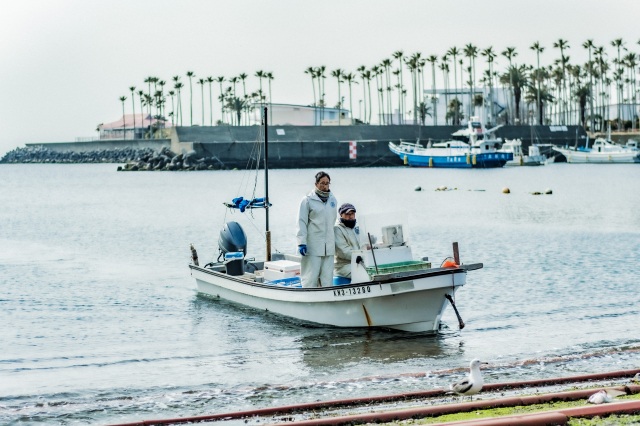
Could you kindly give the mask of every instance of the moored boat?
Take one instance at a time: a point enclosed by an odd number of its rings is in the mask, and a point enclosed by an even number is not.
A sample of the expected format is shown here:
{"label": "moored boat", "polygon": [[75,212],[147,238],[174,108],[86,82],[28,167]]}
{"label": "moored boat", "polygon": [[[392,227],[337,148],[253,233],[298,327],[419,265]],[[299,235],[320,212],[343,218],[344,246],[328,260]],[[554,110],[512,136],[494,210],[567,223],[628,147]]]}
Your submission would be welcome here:
{"label": "moored boat", "polygon": [[547,164],[548,159],[543,155],[542,155],[538,146],[536,145],[531,145],[528,149],[528,155],[525,155],[522,149],[522,143],[520,139],[506,139],[503,145],[498,151],[501,152],[509,152],[513,154],[513,160],[507,161],[506,166],[538,166]]}
{"label": "moored boat", "polygon": [[[433,267],[427,258],[415,259],[397,214],[390,221],[384,216],[373,214],[359,218],[361,241],[360,250],[354,250],[351,262],[351,282],[335,279],[332,287],[302,288],[300,281],[300,256],[291,254],[271,253],[268,214],[271,207],[268,195],[268,184],[265,184],[265,197],[248,201],[240,198],[226,204],[227,208],[243,209],[264,208],[266,218],[266,260],[256,260],[247,256],[247,240],[243,228],[236,222],[227,222],[220,231],[217,260],[203,266],[199,265],[197,253],[192,246],[192,262],[189,266],[200,294],[215,298],[221,298],[250,307],[306,322],[335,327],[373,327],[415,332],[438,332],[446,304],[451,304],[458,316],[460,329],[464,326],[455,305],[455,292],[466,283],[467,272],[483,268],[482,263],[464,264],[460,262],[456,242],[453,247],[453,257]],[[267,151],[265,147],[265,181],[268,181]],[[379,236],[380,242],[376,242],[375,234]]]}
{"label": "moored boat", "polygon": [[568,163],[640,163],[640,151],[632,146],[624,146],[615,144],[608,140],[603,138],[597,138],[592,147],[584,147],[572,148],[566,147],[562,148],[554,146],[554,150],[565,156]]}
{"label": "moored boat", "polygon": [[460,168],[489,168],[502,167],[509,161],[513,160],[513,153],[499,151],[498,149],[502,144],[502,140],[489,137],[499,126],[489,130],[485,130],[477,117],[472,117],[467,128],[455,132],[452,136],[465,137],[468,141],[451,140],[433,143],[431,142],[425,147],[418,142],[414,143],[404,142],[397,144],[389,141],[389,149],[403,160],[404,164],[415,167]]}

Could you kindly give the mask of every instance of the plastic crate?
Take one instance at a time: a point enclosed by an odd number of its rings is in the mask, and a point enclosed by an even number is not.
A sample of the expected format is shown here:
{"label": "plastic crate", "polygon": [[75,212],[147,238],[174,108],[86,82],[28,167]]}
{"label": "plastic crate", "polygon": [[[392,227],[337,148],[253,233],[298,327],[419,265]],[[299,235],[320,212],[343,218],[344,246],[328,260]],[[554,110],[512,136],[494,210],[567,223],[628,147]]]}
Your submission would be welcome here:
{"label": "plastic crate", "polygon": [[401,262],[378,265],[377,271],[375,267],[368,267],[366,268],[369,275],[379,275],[403,272],[422,270],[431,268],[431,263],[423,261],[407,261]]}

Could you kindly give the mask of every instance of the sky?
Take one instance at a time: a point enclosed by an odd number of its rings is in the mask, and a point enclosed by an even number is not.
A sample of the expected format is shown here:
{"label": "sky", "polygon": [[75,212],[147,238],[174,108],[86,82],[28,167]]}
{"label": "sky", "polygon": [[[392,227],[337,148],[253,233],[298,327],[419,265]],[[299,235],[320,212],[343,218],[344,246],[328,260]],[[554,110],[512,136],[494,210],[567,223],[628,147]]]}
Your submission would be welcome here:
{"label": "sky", "polygon": [[[629,51],[640,53],[640,1],[636,0],[393,0],[196,0],[3,0],[0,13],[0,156],[27,143],[74,141],[78,138],[97,137],[96,125],[118,120],[122,114],[121,96],[127,96],[126,112],[131,114],[129,87],[145,88],[144,78],[155,75],[172,86],[172,76],[179,75],[188,88],[187,71],[195,71],[195,79],[222,76],[228,78],[247,73],[247,91],[258,90],[257,70],[273,72],[272,90],[273,102],[306,105],[313,103],[311,80],[304,70],[325,64],[328,76],[336,68],[355,73],[360,64],[370,68],[400,50],[407,56],[419,51],[423,56],[442,55],[453,46],[461,48],[470,43],[482,49],[490,47],[499,53],[510,47],[517,48],[515,62],[535,65],[536,57],[530,46],[537,41],[546,48],[541,57],[541,65],[549,65],[561,55],[552,45],[558,38],[568,41],[570,63],[587,62],[587,50],[581,46],[588,39],[605,48],[611,58],[616,53],[610,42],[621,37]],[[338,100],[336,79],[329,77],[325,83],[327,104],[334,105]],[[496,70],[506,69],[508,63],[504,55],[495,58]],[[358,114],[356,105],[362,88],[354,85],[354,116]],[[183,111],[188,102],[188,89],[183,89]],[[199,102],[199,88],[194,83],[194,103]],[[194,121],[200,122],[200,109],[194,108]]]}

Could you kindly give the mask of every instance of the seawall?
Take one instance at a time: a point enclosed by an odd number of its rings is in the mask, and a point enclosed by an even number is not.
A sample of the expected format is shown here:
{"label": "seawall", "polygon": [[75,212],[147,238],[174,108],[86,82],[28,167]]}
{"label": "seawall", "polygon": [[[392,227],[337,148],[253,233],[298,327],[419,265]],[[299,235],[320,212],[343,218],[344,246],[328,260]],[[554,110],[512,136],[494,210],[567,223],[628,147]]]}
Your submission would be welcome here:
{"label": "seawall", "polygon": [[[0,162],[141,162],[170,149],[173,153],[188,156],[192,165],[198,159],[215,168],[245,168],[250,160],[255,157],[255,141],[262,141],[262,128],[258,126],[189,126],[170,129],[170,139],[105,140],[78,142],[31,143],[19,152],[10,152]],[[269,167],[274,168],[357,167],[380,166],[400,166],[403,162],[388,149],[388,142],[419,141],[425,146],[429,141],[448,140],[462,126],[411,126],[407,125],[381,126],[358,125],[350,126],[275,126],[269,126]],[[579,126],[503,126],[495,132],[496,136],[505,139],[521,139],[525,150],[532,142],[559,145],[584,145],[586,138],[585,130]],[[350,141],[356,143],[356,158],[350,158]]]}

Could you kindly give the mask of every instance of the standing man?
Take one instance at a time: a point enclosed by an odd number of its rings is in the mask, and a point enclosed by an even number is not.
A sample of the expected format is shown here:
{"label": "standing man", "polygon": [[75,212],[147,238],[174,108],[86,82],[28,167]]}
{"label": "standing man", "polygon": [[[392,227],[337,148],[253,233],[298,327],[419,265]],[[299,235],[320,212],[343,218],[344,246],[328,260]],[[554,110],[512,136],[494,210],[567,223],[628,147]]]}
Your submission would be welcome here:
{"label": "standing man", "polygon": [[356,226],[356,209],[351,203],[345,203],[340,206],[339,210],[340,218],[334,227],[335,243],[335,259],[334,274],[339,277],[351,278],[351,265],[352,251],[360,248],[359,235],[359,230]]}
{"label": "standing man", "polygon": [[320,171],[315,175],[315,188],[301,200],[299,211],[297,236],[298,250],[301,256],[301,279],[303,287],[327,287],[332,285],[335,247],[335,243],[333,226],[337,215],[337,202],[330,190],[330,177],[326,172]]}

